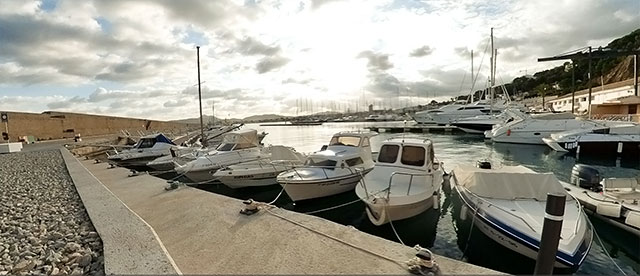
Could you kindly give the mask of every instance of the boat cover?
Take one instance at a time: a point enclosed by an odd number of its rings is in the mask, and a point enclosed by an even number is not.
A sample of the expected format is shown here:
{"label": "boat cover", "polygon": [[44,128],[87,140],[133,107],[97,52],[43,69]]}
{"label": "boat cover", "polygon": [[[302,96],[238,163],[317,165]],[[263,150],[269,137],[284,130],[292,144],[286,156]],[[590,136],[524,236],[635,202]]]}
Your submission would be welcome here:
{"label": "boat cover", "polygon": [[[465,187],[471,192],[481,197],[490,198],[511,200],[520,199],[534,199],[540,201],[546,201],[547,193],[567,194],[563,187],[553,173],[537,173],[523,166],[506,166],[494,169],[482,169],[471,166],[458,166],[454,171],[458,184]],[[566,199],[568,201],[572,199],[569,195]]]}
{"label": "boat cover", "polygon": [[273,145],[275,146],[271,146],[271,159],[274,160],[286,160],[303,161],[304,157],[300,154],[296,152],[291,148],[285,146],[277,145]]}
{"label": "boat cover", "polygon": [[162,134],[159,134],[155,137],[156,141],[156,142],[163,143],[172,144],[170,145],[175,145],[171,140]]}
{"label": "boat cover", "polygon": [[247,148],[259,145],[257,130],[253,129],[249,129],[247,130],[242,130],[230,132],[226,134],[223,138],[223,143],[230,144],[237,144],[236,149],[243,148]]}

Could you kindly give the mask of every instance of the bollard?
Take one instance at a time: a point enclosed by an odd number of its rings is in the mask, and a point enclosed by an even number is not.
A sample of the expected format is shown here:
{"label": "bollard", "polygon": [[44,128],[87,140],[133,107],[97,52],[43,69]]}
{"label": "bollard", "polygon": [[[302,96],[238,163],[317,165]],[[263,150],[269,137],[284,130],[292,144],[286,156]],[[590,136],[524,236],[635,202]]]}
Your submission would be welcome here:
{"label": "bollard", "polygon": [[561,231],[565,206],[566,195],[560,194],[552,194],[548,193],[547,197],[542,234],[534,271],[533,275],[551,275],[554,267]]}

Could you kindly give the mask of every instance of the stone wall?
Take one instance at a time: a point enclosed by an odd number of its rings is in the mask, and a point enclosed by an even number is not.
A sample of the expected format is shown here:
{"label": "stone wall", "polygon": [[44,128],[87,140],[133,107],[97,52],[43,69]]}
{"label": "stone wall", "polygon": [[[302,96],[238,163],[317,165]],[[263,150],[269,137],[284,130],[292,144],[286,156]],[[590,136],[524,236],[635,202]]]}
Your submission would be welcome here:
{"label": "stone wall", "polygon": [[124,129],[133,135],[137,135],[139,130],[146,133],[153,132],[183,132],[189,129],[193,129],[199,126],[195,124],[189,124],[151,120],[117,117],[59,112],[43,112],[43,114],[15,112],[7,112],[8,116],[8,124],[0,123],[0,132],[7,132],[6,127],[8,127],[8,134],[11,141],[17,141],[24,136],[33,136],[38,140],[44,140],[66,138],[74,137],[76,134],[80,134],[84,137],[119,133]]}

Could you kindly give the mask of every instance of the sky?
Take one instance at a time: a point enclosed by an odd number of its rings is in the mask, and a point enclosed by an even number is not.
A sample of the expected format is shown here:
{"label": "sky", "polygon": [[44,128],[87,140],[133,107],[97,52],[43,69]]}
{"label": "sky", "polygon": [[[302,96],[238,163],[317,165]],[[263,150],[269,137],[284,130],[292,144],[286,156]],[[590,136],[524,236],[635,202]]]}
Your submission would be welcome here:
{"label": "sky", "polygon": [[200,46],[201,87],[204,113],[222,118],[238,118],[269,113],[292,115],[335,110],[361,110],[368,104],[385,108],[447,100],[453,96],[467,94],[472,88],[470,51],[474,52],[475,90],[486,87],[489,70],[489,46],[490,28],[494,27],[494,44],[497,51],[497,83],[509,82],[516,77],[557,66],[559,62],[538,63],[536,58],[551,56],[586,46],[602,46],[640,27],[640,0],[435,0],[431,1],[387,0],[180,0],[46,0],[40,1],[0,0],[0,110],[29,112],[62,111],[167,120],[198,117],[198,83],[196,46]]}

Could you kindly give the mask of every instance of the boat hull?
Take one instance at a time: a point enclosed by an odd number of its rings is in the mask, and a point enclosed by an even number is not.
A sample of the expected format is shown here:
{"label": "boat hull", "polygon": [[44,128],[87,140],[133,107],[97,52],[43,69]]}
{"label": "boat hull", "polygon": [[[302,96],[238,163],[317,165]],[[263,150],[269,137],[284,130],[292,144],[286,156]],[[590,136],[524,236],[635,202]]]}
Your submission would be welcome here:
{"label": "boat hull", "polygon": [[[540,241],[536,239],[521,233],[483,211],[481,207],[476,207],[465,193],[460,191],[458,187],[454,186],[455,193],[461,201],[466,212],[467,216],[473,217],[473,227],[498,244],[510,250],[535,261],[537,258]],[[591,247],[593,239],[593,233],[591,228],[588,224],[587,230],[575,254],[571,255],[558,251],[556,257],[554,268],[575,273],[586,257]],[[474,208],[478,208],[477,213],[473,213]],[[588,219],[585,215],[584,220]]]}
{"label": "boat hull", "polygon": [[227,186],[234,189],[248,187],[254,187],[274,185],[278,184],[276,178],[279,172],[274,171],[270,172],[256,174],[236,175],[226,175],[217,177],[217,181],[218,180]]}
{"label": "boat hull", "polygon": [[309,180],[307,181],[303,180],[281,181],[283,180],[278,181],[284,189],[289,197],[294,201],[299,201],[335,195],[353,190],[360,180],[364,173],[362,174],[352,174],[344,176],[318,180]]}
{"label": "boat hull", "polygon": [[184,172],[182,173],[183,175],[194,183],[205,184],[209,182],[213,182],[215,179],[212,174],[218,170],[216,169],[208,169],[206,170],[196,170]]}
{"label": "boat hull", "polygon": [[410,218],[418,215],[428,210],[437,204],[438,197],[435,195],[416,195],[422,199],[409,202],[399,203],[394,203],[394,199],[391,197],[389,204],[385,198],[373,198],[364,200],[366,206],[365,210],[369,219],[374,225],[379,226],[383,225],[392,221],[396,221]]}

